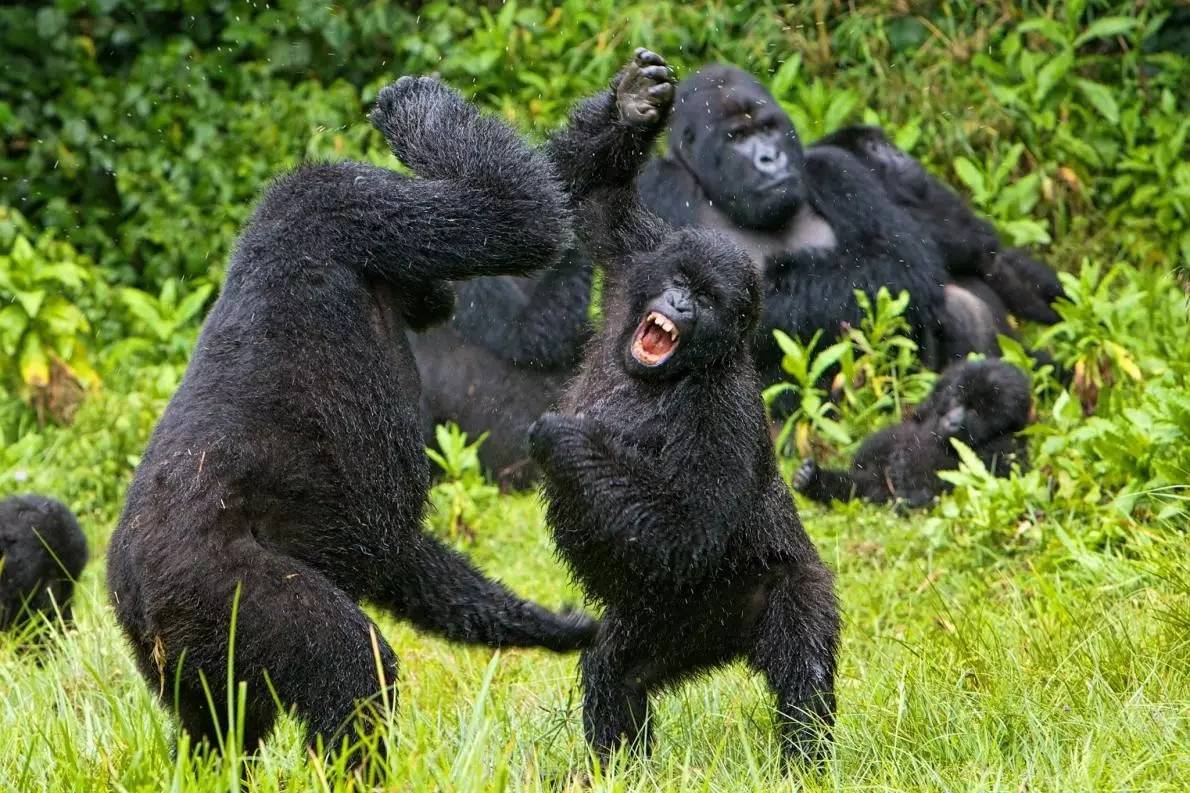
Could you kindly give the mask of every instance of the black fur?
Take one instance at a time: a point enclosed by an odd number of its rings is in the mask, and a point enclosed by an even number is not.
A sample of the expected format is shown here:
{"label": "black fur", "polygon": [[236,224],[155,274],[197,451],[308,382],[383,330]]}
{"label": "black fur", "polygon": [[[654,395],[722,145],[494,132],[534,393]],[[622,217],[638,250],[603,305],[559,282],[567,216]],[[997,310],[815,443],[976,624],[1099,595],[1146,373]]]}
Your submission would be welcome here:
{"label": "black fur", "polygon": [[575,373],[583,344],[589,334],[588,316],[593,268],[588,259],[570,250],[559,265],[537,276],[495,276],[458,283],[455,314],[449,324],[409,336],[422,380],[422,403],[427,445],[434,445],[434,427],[453,420],[473,439],[489,432],[478,453],[486,473],[506,488],[527,488],[539,475],[529,458],[525,437],[529,424],[544,412],[553,408],[566,382]]}
{"label": "black fur", "polygon": [[[195,739],[213,742],[225,717],[229,627],[237,591],[234,679],[248,681],[244,743],[251,750],[270,732],[277,712],[272,691],[305,722],[309,740],[336,750],[340,740],[374,729],[383,700],[396,702],[397,657],[356,602],[367,599],[424,629],[458,641],[570,651],[589,642],[597,626],[585,616],[555,614],[519,598],[421,530],[430,475],[422,441],[418,374],[404,333],[450,316],[450,278],[518,273],[553,264],[569,241],[567,200],[546,157],[525,147],[510,128],[478,112],[438,81],[406,77],[382,90],[371,118],[393,150],[421,179],[358,163],[306,166],[278,180],[266,193],[238,241],[220,297],[206,322],[181,385],[165,411],[139,465],[109,551],[108,581],[118,617],[144,676]],[[209,686],[216,713],[209,713],[204,685]]]}
{"label": "black fur", "polygon": [[[725,231],[746,247],[763,275],[765,301],[754,353],[764,384],[782,381],[781,353],[771,333],[777,328],[806,342],[819,330],[830,340],[862,318],[853,290],[873,296],[883,285],[895,293],[906,289],[912,297],[907,319],[929,365],[940,364],[939,338],[945,313],[944,285],[949,280],[942,258],[930,234],[888,198],[877,178],[851,153],[837,147],[817,146],[804,151],[791,121],[763,86],[748,74],[732,66],[710,65],[683,81],[677,97],[667,156],[651,162],[640,179],[644,199],[672,224],[679,226],[701,225]],[[760,211],[740,213],[737,206],[760,205]],[[716,202],[716,195],[727,193],[733,200]]]}
{"label": "black fur", "polygon": [[[625,741],[649,745],[648,695],[739,657],[764,674],[777,697],[782,744],[787,757],[821,757],[826,748],[823,731],[833,721],[835,657],[839,627],[832,577],[801,526],[788,489],[779,476],[749,348],[762,301],[760,282],[745,252],[723,235],[700,229],[673,230],[641,205],[631,182],[670,104],[667,73],[648,72],[662,63],[653,53],[641,52],[611,91],[575,109],[568,133],[554,140],[551,148],[571,153],[561,170],[572,186],[591,190],[592,198],[580,205],[580,233],[605,270],[604,330],[589,348],[578,378],[566,391],[560,414],[545,414],[530,430],[531,451],[543,470],[549,520],[560,553],[590,595],[607,607],[598,641],[582,655],[585,733],[591,745],[604,756]],[[651,311],[663,313],[679,332],[677,350],[659,364],[638,356],[636,341]],[[628,112],[650,98],[657,113]]]}
{"label": "black fur", "polygon": [[0,630],[20,627],[42,614],[55,619],[55,606],[65,622],[72,619],[71,601],[75,583],[82,572],[88,557],[86,540],[75,517],[65,505],[53,499],[35,495],[18,495],[0,501]]}
{"label": "black fur", "polygon": [[1030,422],[1031,394],[1028,377],[1016,367],[998,360],[965,361],[951,366],[942,374],[929,396],[902,422],[872,435],[861,444],[848,471],[820,468],[814,460],[806,460],[794,475],[793,486],[809,498],[825,503],[861,498],[880,504],[894,499],[912,507],[923,506],[951,487],[936,475],[938,471],[958,468],[960,459],[949,439],[956,438],[972,449],[996,476],[1008,476],[1014,463],[1027,466],[1027,450],[1023,439],[1015,435]]}
{"label": "black fur", "polygon": [[845,149],[862,161],[881,182],[894,202],[913,215],[920,225],[931,232],[946,262],[948,271],[956,279],[977,279],[983,281],[994,293],[1005,309],[1018,317],[1048,324],[1056,323],[1060,319],[1051,305],[1065,293],[1053,270],[1020,248],[1004,248],[994,227],[976,215],[959,195],[928,173],[918,161],[894,145],[879,127],[851,126],[836,131],[816,143]]}

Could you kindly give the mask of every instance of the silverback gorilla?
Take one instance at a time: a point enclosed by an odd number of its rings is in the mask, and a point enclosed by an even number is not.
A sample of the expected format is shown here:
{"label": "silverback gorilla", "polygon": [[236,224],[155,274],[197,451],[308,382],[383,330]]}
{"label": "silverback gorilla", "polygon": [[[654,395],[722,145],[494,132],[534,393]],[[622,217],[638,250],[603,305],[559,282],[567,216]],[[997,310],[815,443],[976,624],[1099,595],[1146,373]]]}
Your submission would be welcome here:
{"label": "silverback gorilla", "polygon": [[560,414],[545,414],[530,430],[530,449],[543,471],[549,519],[559,551],[591,596],[606,606],[599,638],[582,656],[583,718],[587,740],[603,756],[625,742],[649,746],[648,695],[741,657],[763,674],[776,694],[785,757],[821,759],[834,710],[833,686],[839,625],[832,578],[800,524],[789,490],[779,475],[749,348],[762,301],[759,280],[744,250],[719,233],[698,229],[673,230],[641,205],[633,181],[672,103],[672,79],[660,56],[641,49],[607,92],[577,107],[566,132],[550,145],[574,194],[591,196],[579,203],[580,235],[606,274],[603,333],[591,343],[579,375],[565,393]]}
{"label": "silverback gorilla", "polygon": [[907,213],[888,200],[878,180],[849,153],[833,146],[804,150],[790,119],[760,83],[738,68],[712,64],[681,82],[669,133],[669,156],[652,160],[640,177],[642,196],[664,219],[677,226],[702,226],[726,232],[745,246],[763,277],[764,307],[755,342],[756,363],[766,384],[782,379],[780,350],[772,336],[775,328],[807,342],[819,329],[832,339],[846,322],[856,326],[862,317],[853,292],[857,289],[874,296],[882,285],[895,293],[906,289],[912,297],[907,317],[924,358],[934,366],[939,361],[947,276],[943,261],[928,233]]}
{"label": "silverback gorilla", "polygon": [[474,440],[486,431],[489,435],[479,449],[480,462],[487,474],[507,489],[527,488],[538,475],[528,456],[526,433],[531,422],[554,406],[565,385],[576,370],[589,327],[588,319],[593,269],[588,259],[571,249],[557,266],[535,276],[498,276],[474,279],[456,284],[456,312],[449,323],[422,333],[408,333],[422,382],[422,404],[426,445],[434,445],[434,426],[452,420]]}
{"label": "silverback gorilla", "polygon": [[557,615],[519,598],[421,530],[430,474],[422,442],[418,374],[404,333],[449,317],[452,294],[447,279],[520,272],[552,264],[569,241],[568,201],[546,157],[525,147],[511,129],[476,110],[434,79],[405,77],[382,90],[371,118],[394,152],[420,179],[356,162],[305,166],[275,182],[263,197],[232,254],[223,291],[206,322],[181,385],[165,410],[138,468],[109,551],[108,580],[116,611],[142,673],[197,742],[216,743],[227,697],[229,642],[234,609],[234,674],[247,684],[243,744],[251,751],[272,730],[279,700],[304,722],[309,742],[331,751],[376,728],[383,702],[396,702],[397,657],[356,602],[366,599],[425,629],[457,641],[571,650],[590,642],[598,626],[582,614]]}
{"label": "silverback gorilla", "polygon": [[56,608],[65,622],[72,618],[71,603],[74,586],[87,561],[86,540],[75,517],[65,505],[53,499],[34,495],[19,495],[0,501],[0,629],[20,628],[40,613],[52,617]]}
{"label": "silverback gorilla", "polygon": [[734,67],[712,64],[684,81],[678,93],[667,156],[651,162],[641,177],[641,192],[665,219],[678,226],[699,225],[726,231],[747,247],[764,278],[765,304],[756,344],[757,362],[766,384],[781,380],[780,351],[771,334],[776,328],[807,342],[820,329],[830,338],[861,318],[853,292],[857,289],[873,297],[882,285],[894,292],[909,291],[911,302],[907,318],[925,364],[936,369],[971,352],[998,356],[997,334],[1012,332],[1002,302],[982,281],[957,283],[947,269],[947,258],[930,214],[917,213],[891,198],[879,174],[851,151],[836,145],[816,145],[804,150],[789,118],[758,80]]}
{"label": "silverback gorilla", "polygon": [[862,498],[878,504],[896,500],[910,507],[923,506],[950,487],[935,474],[941,470],[957,469],[961,460],[949,439],[954,438],[969,446],[995,476],[1008,476],[1013,463],[1027,466],[1027,451],[1024,441],[1015,434],[1026,427],[1031,417],[1031,396],[1029,378],[1016,367],[999,360],[956,362],[944,372],[925,401],[901,423],[873,434],[860,445],[849,472],[820,468],[814,460],[806,459],[793,477],[794,488],[813,500],[825,503]]}

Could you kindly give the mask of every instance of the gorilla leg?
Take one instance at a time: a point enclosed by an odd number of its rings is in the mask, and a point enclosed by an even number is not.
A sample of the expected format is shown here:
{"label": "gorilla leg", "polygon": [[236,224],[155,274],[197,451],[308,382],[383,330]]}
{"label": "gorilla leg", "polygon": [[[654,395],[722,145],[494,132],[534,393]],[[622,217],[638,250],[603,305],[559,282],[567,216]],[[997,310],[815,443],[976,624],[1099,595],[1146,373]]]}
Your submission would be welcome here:
{"label": "gorilla leg", "polygon": [[[353,742],[358,735],[376,730],[384,715],[384,704],[395,707],[396,658],[376,628],[350,597],[320,573],[297,560],[268,550],[250,539],[231,543],[216,557],[208,555],[204,565],[201,550],[187,557],[194,574],[184,581],[173,582],[173,614],[158,616],[153,622],[178,631],[174,636],[164,632],[155,642],[170,659],[160,678],[163,700],[175,707],[180,721],[196,743],[204,741],[215,747],[228,722],[228,658],[233,664],[235,681],[247,681],[243,743],[246,750],[253,750],[271,731],[279,706],[292,707],[305,725],[310,746],[321,744],[332,753],[343,736]],[[152,646],[149,658],[140,658],[142,670],[155,668]],[[233,636],[230,612],[239,587]]]}
{"label": "gorilla leg", "polygon": [[623,745],[633,746],[648,754],[651,746],[647,682],[632,667],[628,659],[631,641],[621,623],[608,620],[598,642],[583,652],[581,662],[584,731],[588,744],[602,757],[607,757]]}
{"label": "gorilla leg", "polygon": [[429,536],[420,534],[414,536],[393,562],[387,588],[376,596],[377,601],[421,628],[453,641],[499,647],[509,646],[542,647],[559,652],[571,651],[587,645],[596,633],[597,623],[581,613],[556,614],[532,602],[520,598],[501,584],[486,577],[472,566],[467,559]]}
{"label": "gorilla leg", "polygon": [[795,571],[771,590],[768,604],[757,625],[755,642],[747,654],[748,663],[765,676],[777,699],[777,722],[785,759],[822,762],[828,749],[835,710],[834,683],[837,645],[840,626],[830,573],[816,566]]}

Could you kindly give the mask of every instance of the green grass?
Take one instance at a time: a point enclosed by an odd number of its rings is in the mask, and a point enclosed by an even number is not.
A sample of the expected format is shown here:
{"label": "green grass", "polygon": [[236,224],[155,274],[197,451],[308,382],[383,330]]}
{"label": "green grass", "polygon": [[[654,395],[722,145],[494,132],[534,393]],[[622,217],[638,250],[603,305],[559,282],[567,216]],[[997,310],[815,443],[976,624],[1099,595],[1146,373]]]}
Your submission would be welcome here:
{"label": "green grass", "polygon": [[[1190,555],[1177,531],[1131,559],[1070,547],[1065,557],[1008,555],[986,548],[960,548],[924,530],[922,517],[900,518],[871,506],[829,510],[805,508],[803,518],[829,564],[837,570],[846,623],[841,656],[836,756],[821,777],[781,774],[767,691],[741,667],[727,668],[657,700],[657,749],[649,760],[625,757],[586,780],[593,790],[1181,790],[1190,772]],[[0,790],[249,790],[579,789],[588,760],[581,736],[576,658],[534,651],[493,651],[447,645],[382,616],[379,623],[401,659],[400,706],[384,739],[392,748],[369,786],[306,756],[297,722],[288,719],[240,779],[235,763],[212,758],[170,760],[171,725],[134,669],[105,599],[102,546],[110,527],[105,526],[77,597],[77,627],[62,633],[52,626],[49,651],[31,655],[11,635],[0,642]],[[527,594],[554,605],[577,597],[563,570],[554,560],[535,497],[505,497],[481,517],[481,534],[469,550],[484,567]]]}

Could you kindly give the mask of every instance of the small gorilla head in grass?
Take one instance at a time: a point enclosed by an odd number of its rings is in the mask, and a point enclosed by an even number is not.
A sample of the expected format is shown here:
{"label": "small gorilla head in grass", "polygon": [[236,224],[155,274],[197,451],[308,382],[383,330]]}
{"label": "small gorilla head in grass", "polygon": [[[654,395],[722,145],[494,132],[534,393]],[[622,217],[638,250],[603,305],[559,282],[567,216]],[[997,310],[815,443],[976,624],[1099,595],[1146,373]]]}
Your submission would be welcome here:
{"label": "small gorilla head in grass", "polygon": [[657,249],[644,255],[649,261],[636,263],[629,270],[629,283],[624,295],[629,303],[622,341],[628,374],[644,378],[670,379],[713,367],[740,354],[746,348],[758,319],[761,299],[759,281],[744,252],[715,235],[695,228],[671,233]]}

